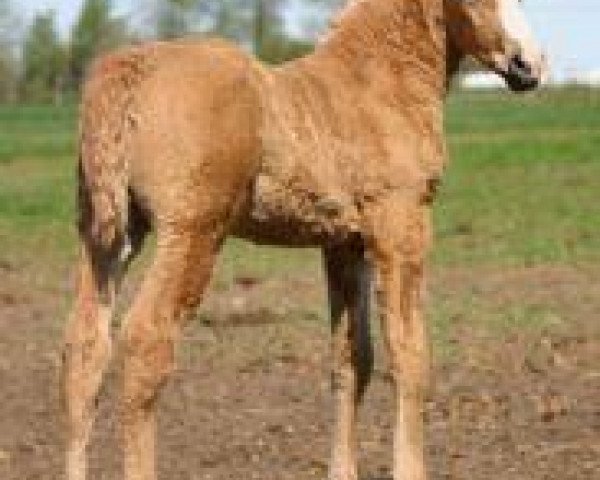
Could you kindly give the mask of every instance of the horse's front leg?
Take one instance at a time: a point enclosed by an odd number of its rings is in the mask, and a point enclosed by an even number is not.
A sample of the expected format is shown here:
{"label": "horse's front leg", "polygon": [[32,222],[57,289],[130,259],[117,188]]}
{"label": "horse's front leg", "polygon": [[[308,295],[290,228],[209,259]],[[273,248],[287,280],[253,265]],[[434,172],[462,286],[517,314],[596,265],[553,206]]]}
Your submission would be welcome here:
{"label": "horse's front leg", "polygon": [[396,403],[394,441],[394,480],[425,480],[426,474],[424,459],[423,404],[424,389],[429,367],[429,356],[422,307],[424,256],[429,238],[429,210],[424,205],[401,210],[395,209],[394,218],[388,218],[374,247],[374,255],[377,277],[377,299],[382,330],[390,367]]}
{"label": "horse's front leg", "polygon": [[357,409],[369,381],[373,365],[373,355],[369,327],[370,270],[364,257],[364,249],[361,243],[324,249],[324,263],[327,276],[331,316],[333,365],[332,372],[332,386],[334,398],[335,417],[333,430],[332,453],[329,480],[357,480],[356,440],[356,417]]}

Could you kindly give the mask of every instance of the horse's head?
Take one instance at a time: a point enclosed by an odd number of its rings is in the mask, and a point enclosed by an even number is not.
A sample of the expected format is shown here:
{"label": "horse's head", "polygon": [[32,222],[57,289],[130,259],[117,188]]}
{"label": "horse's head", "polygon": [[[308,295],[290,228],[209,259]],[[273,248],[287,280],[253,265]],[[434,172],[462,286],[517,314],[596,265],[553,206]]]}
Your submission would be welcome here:
{"label": "horse's head", "polygon": [[486,67],[501,75],[513,91],[524,91],[534,89],[541,82],[545,67],[545,59],[538,46],[525,19],[520,0],[444,0],[448,39],[452,48],[460,55],[473,57]]}

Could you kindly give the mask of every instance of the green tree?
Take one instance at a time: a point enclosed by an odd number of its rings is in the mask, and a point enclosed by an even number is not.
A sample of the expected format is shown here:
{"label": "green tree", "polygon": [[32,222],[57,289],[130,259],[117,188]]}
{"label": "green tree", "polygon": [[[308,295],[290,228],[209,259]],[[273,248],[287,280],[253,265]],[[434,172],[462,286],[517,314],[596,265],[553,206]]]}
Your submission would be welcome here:
{"label": "green tree", "polygon": [[18,67],[17,60],[10,50],[0,46],[0,102],[4,103],[15,101],[17,96],[17,89]]}
{"label": "green tree", "polygon": [[215,34],[236,40],[243,43],[251,42],[250,33],[253,27],[252,8],[252,3],[247,0],[155,0],[153,23],[153,29],[157,39],[171,39],[186,35],[203,34]]}
{"label": "green tree", "polygon": [[23,46],[23,72],[21,88],[22,96],[25,100],[37,101],[60,100],[65,78],[65,54],[56,29],[54,13],[50,11],[36,15],[27,33]]}
{"label": "green tree", "polygon": [[[231,39],[253,50],[258,57],[269,63],[278,63],[296,57],[312,49],[312,41],[309,37],[291,38],[285,28],[283,12],[291,0],[155,0],[154,31],[159,38],[169,39],[188,34],[206,34],[215,35]],[[303,0],[312,6],[313,17],[321,16],[327,11],[326,7],[339,4],[342,0]]]}
{"label": "green tree", "polygon": [[[313,39],[308,35],[297,38],[289,37],[284,20],[284,12],[291,0],[204,0],[204,3],[217,3],[217,16],[214,24],[213,33],[234,39],[243,44],[250,46],[259,58],[269,63],[280,63],[306,53],[313,49]],[[316,24],[315,17],[321,17],[328,16],[332,9],[339,6],[344,0],[302,0],[307,6],[311,6],[302,20],[303,24],[311,19],[311,25]]]}
{"label": "green tree", "polygon": [[114,17],[112,13],[112,0],[85,0],[80,15],[73,28],[71,35],[71,42],[69,60],[70,79],[73,87],[78,88],[84,77],[90,62],[99,54],[112,49],[130,40],[126,23],[123,19]]}
{"label": "green tree", "polygon": [[17,96],[18,72],[18,65],[16,47],[16,37],[15,32],[18,32],[18,19],[8,0],[0,0],[0,102],[14,101]]}
{"label": "green tree", "polygon": [[195,2],[194,0],[158,0],[155,6],[155,26],[156,36],[161,39],[172,39],[184,35],[188,32],[190,24],[190,14]]}
{"label": "green tree", "polygon": [[[313,40],[308,37],[295,38],[290,36],[285,27],[283,12],[289,2],[282,0],[254,0],[254,27],[253,44],[255,54],[262,60],[268,63],[276,64],[284,62],[303,55],[313,50]],[[323,2],[326,0],[307,0],[311,2]]]}
{"label": "green tree", "polygon": [[282,8],[286,2],[281,0],[162,0],[163,4],[170,5],[170,14],[163,19],[162,25],[167,24],[174,27],[167,36],[163,27],[161,38],[172,38],[184,33],[202,33],[221,36],[235,41],[252,49],[261,58],[268,61],[278,61],[286,57],[289,40],[286,36],[283,27]]}
{"label": "green tree", "polygon": [[250,46],[256,55],[263,60],[274,62],[278,61],[286,47],[288,40],[284,30],[282,10],[286,2],[282,0],[226,0],[214,1],[215,5],[215,21],[211,32],[237,41],[245,45]]}
{"label": "green tree", "polygon": [[224,0],[220,2],[210,1],[204,1],[204,11],[213,11],[213,21],[210,30],[210,34],[221,36],[249,46],[253,44],[252,31],[254,23],[254,14],[252,6],[252,2],[240,0]]}

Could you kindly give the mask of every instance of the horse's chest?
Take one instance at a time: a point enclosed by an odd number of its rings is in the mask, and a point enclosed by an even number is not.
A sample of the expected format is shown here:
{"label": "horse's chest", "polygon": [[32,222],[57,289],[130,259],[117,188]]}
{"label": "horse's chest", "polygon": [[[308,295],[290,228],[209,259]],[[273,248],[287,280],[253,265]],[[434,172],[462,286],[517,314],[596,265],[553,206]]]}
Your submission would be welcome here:
{"label": "horse's chest", "polygon": [[248,201],[237,234],[255,241],[300,245],[310,245],[333,239],[339,241],[365,229],[365,213],[373,203],[384,202],[400,193],[418,198],[421,190],[425,191],[429,174],[423,166],[422,138],[405,126],[405,120],[378,122],[365,113],[363,129],[359,127],[359,122],[349,122],[340,117],[336,128],[319,116],[309,114],[292,116],[280,113],[269,122],[268,132],[264,138],[264,152],[259,170],[252,183]]}
{"label": "horse's chest", "polygon": [[[357,142],[333,142],[317,145],[305,141],[301,147],[267,150],[262,165],[251,186],[246,207],[237,231],[238,235],[258,242],[297,245],[314,245],[329,241],[341,241],[358,232],[364,232],[365,224],[370,224],[365,214],[373,203],[385,202],[388,198],[411,197],[418,201],[427,191],[427,176],[413,155],[381,155],[373,149],[367,149]],[[405,148],[398,152],[408,152]]]}
{"label": "horse's chest", "polygon": [[266,168],[259,172],[251,186],[249,198],[238,233],[259,242],[272,242],[299,245],[311,245],[321,243],[330,239],[342,239],[360,230],[361,214],[354,193],[345,187],[343,175],[338,175],[326,168],[305,168],[296,164],[295,168],[273,170]]}

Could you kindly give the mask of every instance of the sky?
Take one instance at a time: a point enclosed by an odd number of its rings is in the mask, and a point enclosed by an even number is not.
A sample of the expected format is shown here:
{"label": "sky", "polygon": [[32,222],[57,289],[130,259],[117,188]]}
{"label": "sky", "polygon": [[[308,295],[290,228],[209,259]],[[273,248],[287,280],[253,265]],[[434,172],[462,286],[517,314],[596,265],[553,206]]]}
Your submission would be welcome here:
{"label": "sky", "polygon": [[[524,0],[524,6],[529,20],[535,33],[549,56],[554,77],[559,78],[569,77],[578,72],[585,72],[600,69],[600,0]],[[61,32],[67,32],[78,13],[82,0],[12,0],[16,9],[24,18],[29,19],[35,11],[51,9],[56,11]],[[121,14],[132,14],[133,0],[113,0],[117,12]],[[293,9],[288,16],[292,24],[299,9]],[[151,0],[137,0],[138,5],[142,2]]]}

